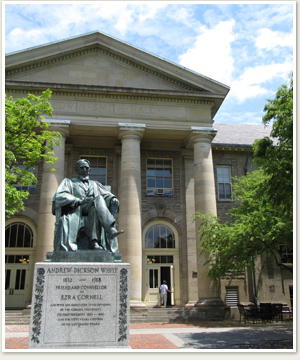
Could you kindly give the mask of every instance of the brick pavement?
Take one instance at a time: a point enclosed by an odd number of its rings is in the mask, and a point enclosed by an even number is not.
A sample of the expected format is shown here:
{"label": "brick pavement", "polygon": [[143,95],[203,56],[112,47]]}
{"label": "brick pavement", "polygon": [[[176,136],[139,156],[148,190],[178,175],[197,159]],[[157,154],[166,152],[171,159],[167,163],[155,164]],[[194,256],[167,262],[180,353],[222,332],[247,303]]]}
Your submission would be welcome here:
{"label": "brick pavement", "polygon": [[[130,324],[130,329],[149,329],[149,328],[158,330],[158,334],[130,334],[130,347],[133,349],[178,349],[178,347],[176,346],[164,336],[159,333],[159,329],[164,328],[181,328],[188,327],[191,325],[175,324],[152,323],[154,324],[137,323],[139,324]],[[6,335],[5,342],[5,349],[28,349],[28,339],[29,325],[10,325],[5,327],[5,331]]]}
{"label": "brick pavement", "polygon": [[[183,350],[183,348],[198,349],[246,349],[250,348],[263,349],[293,349],[293,327],[292,323],[286,324],[245,324],[223,322],[222,324],[214,322],[215,323],[183,324],[157,323],[134,323],[130,324],[130,346],[132,350],[143,350],[178,349]],[[29,325],[7,325],[5,328],[5,349],[9,350],[18,349],[28,349],[28,341]],[[264,343],[257,343],[260,341],[264,341]]]}
{"label": "brick pavement", "polygon": [[178,347],[176,346],[170,341],[160,334],[136,334],[134,335],[130,335],[130,345],[132,349],[178,349]]}

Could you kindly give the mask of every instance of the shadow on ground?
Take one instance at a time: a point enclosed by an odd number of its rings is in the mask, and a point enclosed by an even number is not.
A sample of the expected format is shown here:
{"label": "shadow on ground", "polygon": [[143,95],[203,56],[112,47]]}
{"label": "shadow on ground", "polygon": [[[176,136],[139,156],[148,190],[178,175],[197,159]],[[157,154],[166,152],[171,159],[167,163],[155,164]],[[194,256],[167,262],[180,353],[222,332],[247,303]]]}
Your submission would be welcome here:
{"label": "shadow on ground", "polygon": [[284,326],[271,326],[273,325],[265,327],[259,326],[244,328],[229,328],[209,329],[205,330],[200,333],[176,334],[185,344],[182,348],[205,349],[293,349],[293,328]]}

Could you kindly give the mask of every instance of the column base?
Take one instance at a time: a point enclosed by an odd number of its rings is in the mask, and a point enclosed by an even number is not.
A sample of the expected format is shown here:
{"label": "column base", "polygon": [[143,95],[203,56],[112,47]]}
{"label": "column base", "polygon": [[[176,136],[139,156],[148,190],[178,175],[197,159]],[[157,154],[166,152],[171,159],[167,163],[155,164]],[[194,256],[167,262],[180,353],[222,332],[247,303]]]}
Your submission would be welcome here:
{"label": "column base", "polygon": [[194,306],[196,307],[207,306],[225,306],[224,302],[222,301],[220,297],[210,297],[208,298],[199,298],[199,299],[195,304]]}
{"label": "column base", "polygon": [[225,318],[227,306],[224,303],[219,297],[212,297],[208,298],[201,298],[195,303],[194,307],[197,308],[197,315],[199,318],[199,320],[214,321],[223,321]]}
{"label": "column base", "polygon": [[187,308],[195,307],[195,301],[190,301],[184,305],[186,309]]}
{"label": "column base", "polygon": [[142,301],[136,300],[130,300],[130,309],[136,309],[134,308],[139,309],[146,308],[146,306]]}

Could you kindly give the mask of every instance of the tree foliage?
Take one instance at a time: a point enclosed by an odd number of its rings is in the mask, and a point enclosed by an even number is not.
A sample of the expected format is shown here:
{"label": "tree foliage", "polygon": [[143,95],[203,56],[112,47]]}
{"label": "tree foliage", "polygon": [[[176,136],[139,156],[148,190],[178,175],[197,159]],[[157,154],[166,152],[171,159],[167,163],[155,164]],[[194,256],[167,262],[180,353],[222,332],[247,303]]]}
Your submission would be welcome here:
{"label": "tree foliage", "polygon": [[61,136],[58,132],[54,132],[47,130],[50,124],[43,120],[45,115],[52,116],[52,108],[49,101],[52,92],[48,89],[39,96],[28,94],[28,98],[18,98],[14,100],[12,97],[8,98],[5,94],[5,216],[9,217],[16,213],[19,209],[24,209],[24,201],[29,197],[29,192],[16,189],[15,185],[30,185],[37,182],[35,175],[30,169],[34,169],[39,161],[44,161],[48,163],[53,163],[57,160],[54,156],[53,149],[54,145],[60,145],[60,140]]}
{"label": "tree foliage", "polygon": [[211,214],[201,214],[197,212],[193,215],[195,220],[200,220],[198,232],[200,240],[200,250],[206,256],[209,267],[209,276],[217,279],[229,273],[233,276],[242,273],[246,267],[253,267],[253,261],[258,255],[265,253],[278,261],[279,250],[281,245],[291,251],[293,243],[293,80],[291,75],[290,86],[282,85],[278,90],[274,100],[270,100],[263,110],[267,112],[263,119],[263,123],[267,125],[273,122],[272,130],[269,137],[256,141],[253,146],[254,154],[254,163],[258,165],[258,169],[240,178],[236,178],[233,187],[233,201],[237,204],[230,211],[231,222],[222,222],[221,219]]}
{"label": "tree foliage", "polygon": [[[266,113],[262,120],[266,126],[273,122],[272,130],[270,134],[271,138],[268,137],[256,141],[253,146],[254,152],[254,161],[258,166],[263,167],[264,171],[269,175],[268,181],[264,186],[264,190],[268,192],[270,202],[275,205],[285,205],[287,211],[292,210],[293,198],[293,78],[291,73],[290,86],[283,84],[278,90],[274,100],[269,100],[264,109]],[[272,139],[275,139],[275,145]]]}

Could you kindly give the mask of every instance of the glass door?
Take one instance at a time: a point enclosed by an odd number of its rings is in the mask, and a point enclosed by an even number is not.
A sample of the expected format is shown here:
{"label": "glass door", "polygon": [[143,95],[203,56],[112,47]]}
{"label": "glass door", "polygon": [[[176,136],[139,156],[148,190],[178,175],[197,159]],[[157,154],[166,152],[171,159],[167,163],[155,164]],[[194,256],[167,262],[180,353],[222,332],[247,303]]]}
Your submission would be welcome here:
{"label": "glass door", "polygon": [[144,301],[146,305],[151,306],[161,306],[160,301],[161,301],[159,289],[164,280],[166,279],[169,290],[173,291],[172,294],[168,293],[167,305],[174,305],[174,293],[173,270],[173,266],[169,265],[160,266],[158,265],[150,265],[146,267],[144,282],[145,284],[145,292]]}
{"label": "glass door", "polygon": [[9,265],[11,266],[6,266],[5,271],[5,308],[25,308],[26,290],[26,282],[27,278],[28,266],[21,265],[17,266]]}
{"label": "glass door", "polygon": [[146,289],[146,293],[145,300],[146,304],[151,306],[156,306],[160,304],[160,296],[159,292],[160,282],[160,268],[161,267],[152,265],[152,266],[147,267],[145,277],[146,275],[145,283]]}

